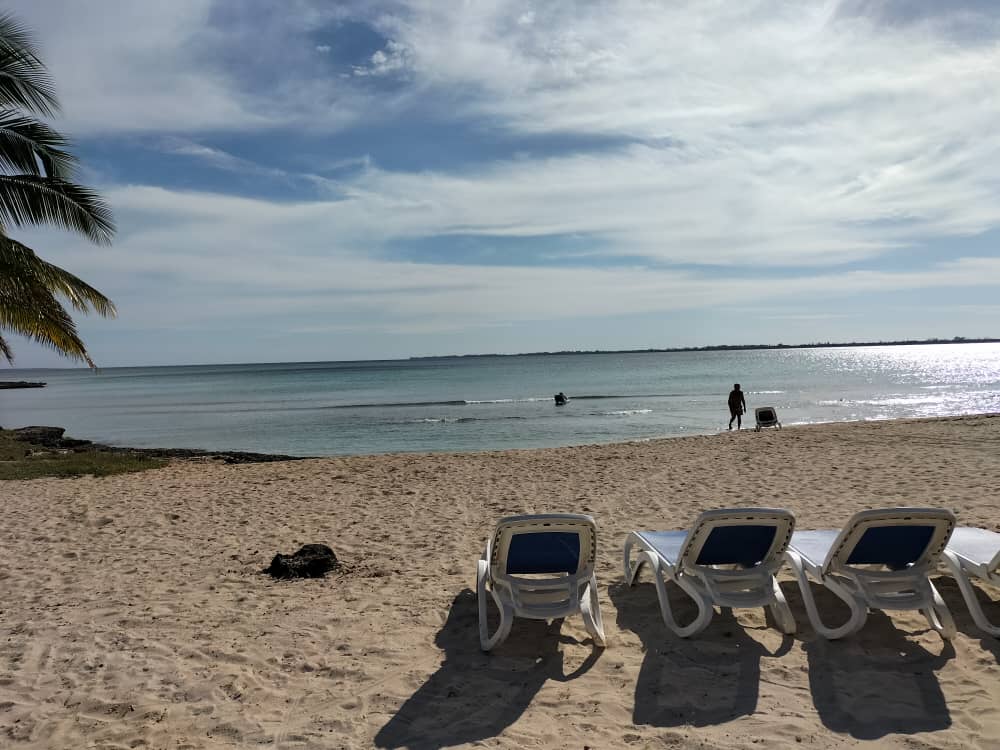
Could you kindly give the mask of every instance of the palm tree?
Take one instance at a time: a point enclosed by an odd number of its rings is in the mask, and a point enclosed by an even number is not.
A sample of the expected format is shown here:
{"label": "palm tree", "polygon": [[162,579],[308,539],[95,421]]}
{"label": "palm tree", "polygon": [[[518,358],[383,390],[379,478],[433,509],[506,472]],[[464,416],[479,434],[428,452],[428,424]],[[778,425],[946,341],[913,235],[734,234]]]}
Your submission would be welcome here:
{"label": "palm tree", "polygon": [[[82,234],[97,244],[109,244],[115,231],[110,209],[94,191],[73,182],[78,162],[68,150],[67,139],[35,116],[49,117],[59,111],[52,81],[37,54],[29,33],[9,14],[0,14],[0,331],[16,332],[94,367],[72,319],[59,298],[66,299],[75,310],[113,317],[116,313],[113,302],[74,275],[39,258],[32,249],[8,236],[8,228],[52,224]],[[0,335],[0,354],[11,364],[14,356],[8,343]]]}

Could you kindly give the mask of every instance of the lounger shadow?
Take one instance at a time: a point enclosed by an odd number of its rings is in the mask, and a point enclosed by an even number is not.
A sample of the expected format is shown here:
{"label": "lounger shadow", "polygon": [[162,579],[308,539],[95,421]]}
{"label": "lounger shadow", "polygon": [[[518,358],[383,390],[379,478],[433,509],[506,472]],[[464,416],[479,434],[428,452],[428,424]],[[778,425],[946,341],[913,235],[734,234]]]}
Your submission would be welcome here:
{"label": "lounger shadow", "polygon": [[372,745],[381,748],[407,748],[411,750],[432,750],[482,742],[500,735],[520,718],[545,683],[570,681],[590,670],[602,653],[593,649],[586,659],[570,673],[566,673],[562,646],[573,640],[560,632],[563,622],[523,621],[516,626],[516,637],[501,654],[487,655],[480,649],[474,626],[478,614],[475,592],[465,588],[454,598],[445,622],[435,637],[434,643],[441,652],[441,660],[435,671],[403,702],[373,738]]}
{"label": "lounger shadow", "polygon": [[[887,614],[876,611],[869,617],[868,626],[849,641],[832,641],[818,636],[801,643],[808,661],[807,674],[813,701],[820,719],[828,729],[862,740],[877,740],[889,735],[910,734],[939,731],[951,727],[952,721],[938,673],[956,653],[950,641],[940,641],[937,649],[899,630]],[[814,584],[820,603],[837,598],[832,592]]]}
{"label": "lounger shadow", "polygon": [[[777,634],[767,625],[747,629],[738,621],[732,609],[724,607],[712,620],[701,639],[666,638],[653,583],[642,582],[630,587],[620,582],[609,587],[610,596],[615,605],[619,629],[636,634],[641,641],[642,661],[634,687],[633,724],[658,727],[707,726],[724,724],[755,713],[758,709],[763,658],[779,658],[790,651],[795,644],[793,636],[783,634],[776,643]],[[671,587],[670,595],[678,616],[687,619],[695,615],[696,605],[686,595]]]}

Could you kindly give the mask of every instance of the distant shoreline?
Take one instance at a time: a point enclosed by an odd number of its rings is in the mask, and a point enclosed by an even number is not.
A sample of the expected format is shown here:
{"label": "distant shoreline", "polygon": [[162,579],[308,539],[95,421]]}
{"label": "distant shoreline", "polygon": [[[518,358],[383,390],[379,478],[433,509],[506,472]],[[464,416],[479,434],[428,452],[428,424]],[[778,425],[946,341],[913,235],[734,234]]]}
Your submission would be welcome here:
{"label": "distant shoreline", "polygon": [[951,344],[1000,343],[1000,338],[975,338],[955,337],[951,339],[902,340],[869,342],[819,342],[804,344],[777,344],[711,345],[695,347],[679,347],[609,350],[569,350],[525,352],[511,354],[495,353],[412,356],[407,360],[415,361],[419,360],[490,357],[547,356],[570,355],[697,352],[771,350],[833,348],[934,345]]}
{"label": "distant shoreline", "polygon": [[[685,347],[606,350],[602,349],[545,351],[505,353],[481,353],[425,355],[380,359],[336,360],[305,360],[266,362],[206,362],[148,365],[116,365],[98,368],[92,372],[98,373],[103,370],[129,369],[213,367],[283,366],[374,363],[387,363],[475,358],[585,355],[600,354],[667,353],[804,349],[959,344],[1000,343],[1000,338],[975,338],[956,337],[949,339],[902,340],[867,342],[818,342],[803,344],[727,344]],[[11,368],[12,373],[21,370],[40,372],[78,371],[87,372],[87,368],[77,367],[48,367]]]}

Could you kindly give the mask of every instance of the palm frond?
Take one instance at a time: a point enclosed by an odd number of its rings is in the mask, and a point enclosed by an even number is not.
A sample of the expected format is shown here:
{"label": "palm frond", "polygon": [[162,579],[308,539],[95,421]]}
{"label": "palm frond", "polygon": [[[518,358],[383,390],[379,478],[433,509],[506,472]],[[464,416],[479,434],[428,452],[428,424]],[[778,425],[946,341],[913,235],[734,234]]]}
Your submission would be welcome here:
{"label": "palm frond", "polygon": [[46,124],[31,117],[0,111],[0,168],[10,172],[67,180],[72,178],[76,170],[77,158],[64,149],[70,145],[68,139]]}
{"label": "palm frond", "polygon": [[0,335],[0,354],[7,360],[9,364],[13,365],[14,360],[13,355],[13,351],[8,344],[4,338]]}
{"label": "palm frond", "polygon": [[46,68],[39,58],[30,32],[9,13],[0,13],[0,106],[7,108],[22,108],[47,116],[56,112],[59,108],[54,86]]}
{"label": "palm frond", "polygon": [[17,241],[0,234],[0,286],[12,282],[4,280],[22,279],[28,284],[41,284],[52,293],[66,298],[76,310],[86,313],[95,312],[103,317],[117,317],[117,311],[112,301],[100,292],[73,274],[38,257],[32,249]]}
{"label": "palm frond", "polygon": [[[75,276],[39,258],[29,247],[0,234],[0,330],[8,330],[30,338],[71,358],[85,362],[91,367],[95,367],[70,315],[58,300],[56,295],[66,297],[76,309],[86,312],[92,309],[103,316],[114,316],[116,312],[110,300]],[[5,340],[0,347],[0,353],[11,363],[14,355]]]}
{"label": "palm frond", "polygon": [[80,232],[98,244],[109,244],[115,230],[113,219],[110,209],[95,191],[65,180],[29,175],[0,175],[0,226],[54,224],[70,230]]}
{"label": "palm frond", "polygon": [[12,331],[53,349],[71,358],[84,361],[90,366],[94,365],[70,315],[50,291],[40,284],[32,284],[24,279],[0,279],[0,329]]}

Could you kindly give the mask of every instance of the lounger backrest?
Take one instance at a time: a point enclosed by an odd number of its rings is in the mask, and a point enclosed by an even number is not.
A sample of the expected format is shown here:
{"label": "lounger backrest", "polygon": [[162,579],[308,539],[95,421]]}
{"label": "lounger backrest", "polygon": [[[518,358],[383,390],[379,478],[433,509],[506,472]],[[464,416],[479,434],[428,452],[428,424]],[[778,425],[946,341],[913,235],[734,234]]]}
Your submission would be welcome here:
{"label": "lounger backrest", "polygon": [[882,565],[892,570],[899,570],[936,564],[950,537],[956,522],[955,515],[946,509],[924,508],[895,508],[863,511],[854,515],[837,537],[824,564],[824,572],[834,572],[839,568],[847,568],[864,565]]}
{"label": "lounger backrest", "polygon": [[689,568],[702,566],[733,565],[750,568],[763,564],[778,562],[787,547],[794,529],[795,520],[792,512],[782,509],[752,509],[722,509],[703,512],[697,519],[680,552],[679,559],[680,565]]}
{"label": "lounger backrest", "polygon": [[504,518],[498,524],[492,540],[490,561],[492,577],[502,580],[511,576],[537,574],[560,574],[589,577],[594,570],[596,549],[596,524],[590,516],[578,514],[538,514]]}
{"label": "lounger backrest", "polygon": [[777,422],[776,410],[772,407],[757,407],[755,410],[755,415],[757,423],[763,425],[769,425]]}

